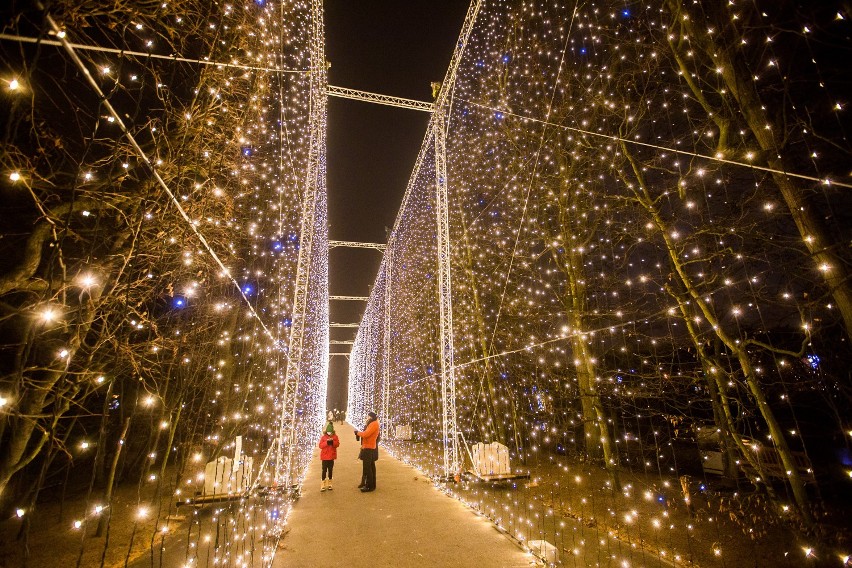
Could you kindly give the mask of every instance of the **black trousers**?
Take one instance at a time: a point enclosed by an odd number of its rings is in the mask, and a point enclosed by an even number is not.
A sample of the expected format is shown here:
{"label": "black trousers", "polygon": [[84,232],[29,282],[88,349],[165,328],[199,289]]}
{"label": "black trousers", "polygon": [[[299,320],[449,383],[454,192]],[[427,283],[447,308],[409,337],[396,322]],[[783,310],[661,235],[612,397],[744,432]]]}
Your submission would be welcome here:
{"label": "black trousers", "polygon": [[326,478],[326,473],[329,480],[332,480],[333,475],[333,471],[335,460],[322,460],[322,468],[321,479],[324,481]]}
{"label": "black trousers", "polygon": [[367,489],[376,489],[376,471],[375,458],[372,451],[370,452],[364,452],[370,455],[365,455],[362,460],[362,466],[363,472],[362,479],[365,483]]}

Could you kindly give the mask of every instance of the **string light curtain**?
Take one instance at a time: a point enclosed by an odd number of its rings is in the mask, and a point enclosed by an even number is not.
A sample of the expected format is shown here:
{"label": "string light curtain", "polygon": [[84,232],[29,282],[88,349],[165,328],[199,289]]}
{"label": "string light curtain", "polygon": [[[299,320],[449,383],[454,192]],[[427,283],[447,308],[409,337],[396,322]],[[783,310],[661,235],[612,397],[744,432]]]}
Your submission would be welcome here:
{"label": "string light curtain", "polygon": [[[450,119],[446,138],[458,423],[465,444],[498,442],[509,448],[512,472],[531,476],[497,487],[462,474],[445,488],[524,542],[547,540],[567,565],[724,565],[757,563],[847,562],[841,504],[849,485],[848,300],[848,121],[842,85],[849,16],[840,3],[661,2],[483,2],[454,84],[445,110]],[[437,478],[444,474],[437,269],[434,140],[426,137],[353,350],[350,377],[350,410],[357,416],[383,407],[387,449]],[[472,452],[463,451],[464,470],[474,469]]]}
{"label": "string light curtain", "polygon": [[[230,567],[271,560],[289,507],[290,487],[298,487],[323,419],[328,355],[327,225],[325,183],[325,63],[321,2],[284,2],[51,3],[48,10],[4,8],[3,63],[2,224],[0,430],[0,501],[27,537],[12,553],[17,561],[43,562],[46,554],[57,564],[107,565],[136,559],[163,544],[177,562],[202,561]],[[211,516],[200,516],[177,504],[212,494],[225,497]],[[205,477],[205,467],[233,459],[233,472]]]}

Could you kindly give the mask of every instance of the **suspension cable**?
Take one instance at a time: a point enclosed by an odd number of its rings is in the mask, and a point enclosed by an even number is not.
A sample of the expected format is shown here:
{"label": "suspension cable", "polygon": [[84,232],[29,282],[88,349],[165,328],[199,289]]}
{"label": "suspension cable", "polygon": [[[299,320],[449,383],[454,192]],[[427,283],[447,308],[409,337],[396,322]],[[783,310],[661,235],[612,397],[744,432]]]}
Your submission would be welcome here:
{"label": "suspension cable", "polygon": [[466,100],[467,104],[491,111],[497,111],[506,116],[512,116],[521,120],[534,122],[564,130],[634,145],[703,159],[723,164],[737,166],[769,173],[779,174],[795,178],[818,183],[822,185],[841,187],[852,189],[852,183],[847,183],[826,178],[821,178],[809,175],[786,171],[750,163],[703,154],[626,138],[620,136],[591,131],[551,122],[547,120],[519,114],[492,107],[474,101]]}

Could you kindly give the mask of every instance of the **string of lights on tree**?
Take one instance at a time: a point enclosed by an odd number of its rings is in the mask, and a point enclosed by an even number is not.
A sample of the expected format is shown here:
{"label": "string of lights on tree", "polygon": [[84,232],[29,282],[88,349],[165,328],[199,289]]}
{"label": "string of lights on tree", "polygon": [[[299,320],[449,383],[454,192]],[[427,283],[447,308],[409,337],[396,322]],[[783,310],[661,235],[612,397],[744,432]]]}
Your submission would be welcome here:
{"label": "string of lights on tree", "polygon": [[[69,502],[53,535],[73,556],[56,561],[96,565],[135,558],[181,526],[187,563],[206,555],[219,566],[243,566],[251,557],[271,560],[289,505],[288,486],[299,485],[324,416],[328,355],[327,210],[325,188],[325,107],[326,71],[321,2],[283,0],[210,4],[204,2],[111,4],[51,3],[48,14],[39,10],[17,14],[2,42],[5,143],[2,154],[3,186],[2,347],[0,497],[26,530],[48,524],[49,502]],[[209,518],[176,506],[205,492],[205,464],[233,456],[247,470],[238,487],[234,476],[214,492],[230,492]],[[103,95],[104,103],[84,77],[87,71]],[[294,329],[300,332],[298,349],[293,342]],[[83,497],[70,499],[79,485]]]}
{"label": "string of lights on tree", "polygon": [[[524,542],[546,540],[562,552],[562,562],[574,565],[746,565],[848,564],[843,510],[851,475],[847,356],[850,325],[848,234],[849,145],[842,78],[850,17],[839,3],[660,2],[483,2],[448,99],[446,148],[449,196],[455,369],[459,428],[466,444],[499,442],[510,449],[513,469],[531,474],[509,490],[463,477],[445,488]],[[397,456],[439,479],[442,461],[441,341],[436,277],[438,265],[434,136],[426,136],[357,337],[350,366],[349,413],[356,418],[383,408],[384,445]],[[464,452],[466,470],[474,457]]]}

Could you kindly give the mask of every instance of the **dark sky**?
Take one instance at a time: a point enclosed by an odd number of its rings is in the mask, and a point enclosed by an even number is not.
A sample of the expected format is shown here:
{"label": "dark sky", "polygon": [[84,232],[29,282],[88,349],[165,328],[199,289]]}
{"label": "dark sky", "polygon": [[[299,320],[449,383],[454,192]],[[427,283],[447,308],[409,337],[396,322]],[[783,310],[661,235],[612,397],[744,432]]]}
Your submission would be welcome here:
{"label": "dark sky", "polygon": [[[332,85],[431,102],[431,81],[442,81],[468,7],[466,0],[329,0],[325,5],[327,59],[331,62],[328,81]],[[329,199],[330,239],[386,243],[386,232],[393,224],[430,116],[423,112],[330,97],[328,107],[327,179]],[[368,249],[335,248],[330,251],[330,294],[366,296],[376,276],[381,257],[381,252]],[[347,359],[332,356],[330,366],[329,407],[344,408],[346,397]],[[331,301],[331,322],[360,322],[365,302]],[[331,339],[352,339],[355,328],[332,328]],[[349,351],[349,346],[333,345],[332,352]]]}

